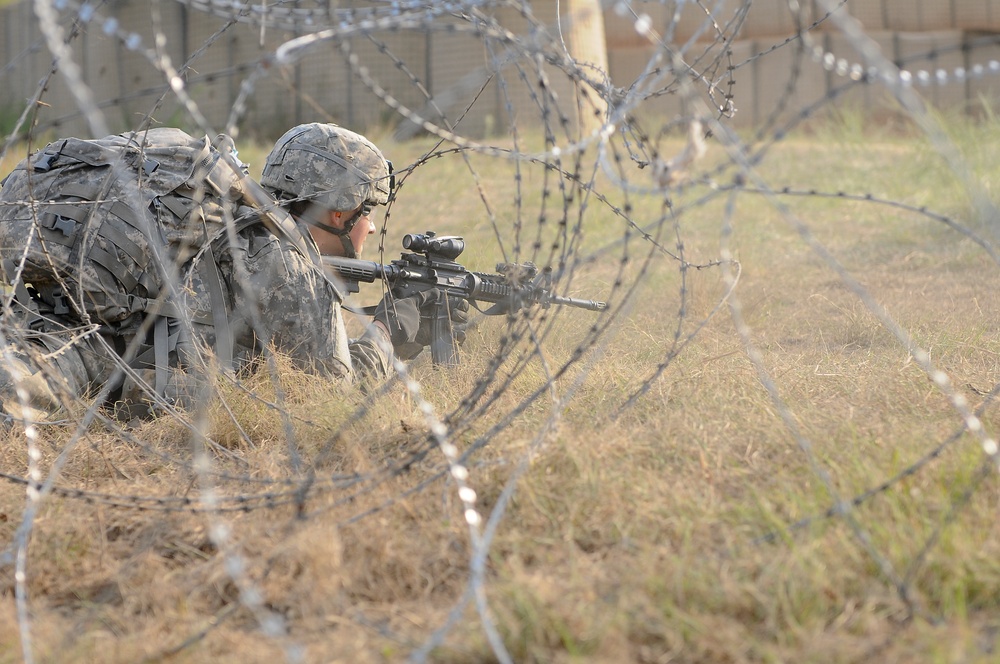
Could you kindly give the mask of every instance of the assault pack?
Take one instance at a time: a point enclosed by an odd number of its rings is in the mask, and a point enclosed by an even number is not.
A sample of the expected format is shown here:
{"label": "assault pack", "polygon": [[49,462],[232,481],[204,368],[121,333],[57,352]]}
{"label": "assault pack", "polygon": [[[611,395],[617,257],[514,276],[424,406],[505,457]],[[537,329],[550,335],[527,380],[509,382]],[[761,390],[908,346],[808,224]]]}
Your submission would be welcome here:
{"label": "assault pack", "polygon": [[[0,184],[0,258],[6,283],[15,289],[17,303],[29,313],[29,327],[44,327],[46,319],[66,319],[100,324],[101,333],[125,338],[139,328],[148,313],[156,316],[153,336],[142,355],[133,359],[140,366],[155,367],[158,375],[166,371],[167,355],[176,343],[180,317],[214,327],[217,356],[224,365],[230,362],[227,304],[213,253],[228,234],[261,223],[305,252],[310,250],[293,222],[242,170],[229,136],[195,138],[176,128],[156,128],[93,140],[70,138],[55,141],[21,162]],[[199,279],[211,297],[210,311],[180,311],[175,293],[192,279]]]}
{"label": "assault pack", "polygon": [[232,218],[243,197],[238,176],[224,163],[207,138],[195,139],[179,129],[160,128],[134,135],[118,135],[95,140],[68,138],[55,141],[18,164],[0,188],[0,258],[22,268],[21,280],[32,285],[42,303],[52,306],[54,314],[85,313],[116,330],[127,326],[135,314],[146,311],[165,286],[165,281],[225,228],[224,214]]}

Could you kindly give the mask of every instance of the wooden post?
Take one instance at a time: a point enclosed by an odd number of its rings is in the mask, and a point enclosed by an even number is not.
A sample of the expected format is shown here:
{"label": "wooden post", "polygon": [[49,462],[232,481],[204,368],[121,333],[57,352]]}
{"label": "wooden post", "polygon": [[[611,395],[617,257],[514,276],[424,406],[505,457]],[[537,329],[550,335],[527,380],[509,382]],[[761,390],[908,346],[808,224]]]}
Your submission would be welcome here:
{"label": "wooden post", "polygon": [[[608,72],[608,61],[604,19],[600,0],[560,0],[560,34],[570,55],[582,68],[585,78],[599,84],[603,84]],[[578,107],[578,126],[581,133],[588,133],[600,128],[605,121],[607,110],[606,99],[596,90],[585,83],[577,82],[578,95],[582,95]]]}

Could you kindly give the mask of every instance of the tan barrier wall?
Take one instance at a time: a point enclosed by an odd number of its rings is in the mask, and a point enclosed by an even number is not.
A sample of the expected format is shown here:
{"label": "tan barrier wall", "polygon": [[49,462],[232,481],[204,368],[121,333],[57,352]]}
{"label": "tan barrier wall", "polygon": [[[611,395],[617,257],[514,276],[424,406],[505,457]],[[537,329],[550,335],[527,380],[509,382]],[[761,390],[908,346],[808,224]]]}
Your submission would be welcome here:
{"label": "tan barrier wall", "polygon": [[[452,123],[462,117],[459,132],[469,135],[507,131],[510,121],[564,116],[575,126],[580,112],[591,113],[588,104],[578,107],[577,86],[554,66],[546,69],[556,102],[538,98],[535,74],[504,58],[503,46],[491,48],[477,35],[438,31],[428,34],[406,32],[385,34],[389,50],[407,65],[403,68],[368,39],[357,38],[349,44],[377,81],[402,104],[426,118],[437,120],[437,112],[410,78],[417,77],[435,96],[435,101]],[[327,120],[362,129],[398,121],[398,116],[352,75],[338,44],[320,45],[293,68],[273,68],[257,82],[238,126],[241,133],[273,137],[298,121]],[[846,84],[846,80],[826,71],[792,44],[757,58],[794,29],[785,0],[755,0],[743,23],[734,15],[716,17],[720,30],[751,35],[736,42],[732,55],[737,125],[759,124],[780,108],[782,98],[789,108],[803,108]],[[873,0],[849,3],[887,55],[911,69],[953,70],[1000,59],[999,47],[975,42],[981,28],[1000,18],[1000,0],[959,1]],[[193,126],[174,94],[168,94],[164,77],[151,63],[93,25],[70,44],[114,132],[135,126],[150,111],[158,123]],[[187,77],[188,91],[213,128],[223,129],[240,94],[241,83],[254,72],[260,59],[294,34],[276,30],[265,31],[263,45],[259,29],[239,24],[221,34],[195,61]],[[8,93],[0,104],[0,122],[9,127],[51,65],[51,56],[40,37],[29,1],[1,9],[0,54],[4,59],[0,82]],[[654,47],[635,33],[633,19],[611,11],[605,12],[609,72],[616,86],[629,89],[654,54]],[[161,29],[170,36],[166,50],[175,67],[208,42],[225,23],[222,18],[206,15],[177,3],[158,3]],[[38,126],[55,135],[90,133],[62,77],[55,76],[38,110]],[[996,99],[998,86],[995,76],[920,89],[930,102],[944,106],[975,105],[981,98]],[[115,14],[124,28],[139,33],[148,49],[153,33],[149,2],[116,2]],[[892,107],[882,91],[858,84],[843,98],[875,113]],[[662,91],[644,102],[643,112],[674,114],[691,103],[675,91]],[[877,29],[877,25],[926,25],[933,19],[974,23],[977,32],[950,29],[916,33]],[[836,31],[816,33],[816,39],[837,56],[855,62],[854,51]],[[675,41],[701,24],[704,14],[696,3],[686,2]],[[556,33],[555,3],[537,3],[536,16]],[[660,28],[667,26],[671,3],[646,3]],[[513,31],[528,24],[517,13],[507,9],[497,17]],[[572,39],[587,39],[564,23],[562,36],[572,48]],[[721,68],[716,74],[720,86],[717,104],[728,89]],[[711,40],[693,44],[691,52],[712,51]],[[502,82],[489,74],[498,68],[503,72]],[[399,125],[403,136],[412,127]]]}
{"label": "tan barrier wall", "polygon": [[[839,104],[866,112],[873,118],[889,116],[897,112],[896,104],[883,87],[856,83],[823,67],[807,54],[792,48],[778,49],[761,58],[756,56],[768,50],[773,43],[771,39],[739,40],[732,48],[736,84],[732,90],[736,113],[731,122],[738,126],[758,126],[779,114],[783,121],[793,120],[791,108],[800,113],[823,103],[830,96],[835,95]],[[980,41],[975,35],[956,30],[922,33],[874,32],[869,34],[889,59],[905,62],[906,68],[912,72],[927,71],[936,82],[926,86],[914,85],[917,92],[929,103],[940,108],[965,108],[974,112],[984,104],[1000,104],[1000,79],[996,75],[962,79],[954,76],[956,70],[970,71],[977,63],[985,66],[991,61],[1000,62],[1000,44]],[[638,78],[655,51],[649,46],[609,50],[610,69],[618,85],[625,85]],[[691,107],[677,94],[668,94],[646,100],[642,107],[643,114],[677,114]],[[841,35],[829,32],[818,39],[826,51],[851,63],[857,62],[856,49]],[[941,84],[936,81],[939,71],[947,74],[947,82]]]}
{"label": "tan barrier wall", "polygon": [[[678,3],[673,0],[632,0],[629,4],[634,11],[623,15],[613,9],[605,13],[608,49],[640,45],[646,41],[635,31],[636,15],[647,14],[659,36],[669,36],[673,24],[671,43],[682,44],[694,37],[701,41],[714,39],[720,33],[730,35],[738,28],[741,39],[756,39],[766,37],[782,37],[796,33],[796,20],[788,8],[788,0],[754,0],[750,11],[743,15],[737,3],[700,3],[711,9],[720,4],[722,10],[713,16],[714,24],[706,23],[708,16],[704,8],[693,2]],[[848,0],[846,10],[869,32],[915,32],[950,30],[1000,31],[1000,0]],[[825,16],[824,4],[813,0],[799,0],[804,14],[803,27],[807,27]],[[835,22],[829,19],[818,25],[820,30],[836,30]]]}
{"label": "tan barrier wall", "polygon": [[[502,46],[490,50],[478,34],[435,32],[431,34],[403,32],[375,36],[387,40],[388,51],[405,64],[405,69],[366,38],[356,38],[349,45],[374,79],[405,107],[435,121],[439,116],[413,79],[431,91],[448,118],[461,121],[462,131],[474,134],[504,127],[509,108],[529,110],[537,118],[540,102],[521,78],[526,75],[534,86],[536,74],[518,71],[516,63],[503,64],[506,85],[489,84],[492,56],[505,63]],[[255,82],[239,125],[243,131],[273,136],[297,122],[323,120],[364,127],[397,121],[398,117],[351,72],[338,43],[321,44],[291,68],[273,68]],[[192,125],[176,96],[168,93],[164,75],[139,53],[129,52],[119,40],[103,34],[96,24],[72,42],[75,59],[82,64],[84,78],[103,107],[112,130],[134,126],[150,111],[160,123]],[[295,34],[273,29],[266,30],[262,44],[259,29],[237,24],[197,57],[186,77],[187,91],[213,127],[223,129],[240,94],[242,83],[253,73],[261,59]],[[0,118],[18,114],[51,65],[51,57],[42,40],[29,1],[0,9],[4,27],[0,35],[0,52],[7,66],[2,73],[4,87],[17,93],[9,95],[6,109],[0,100]],[[197,12],[177,3],[160,3],[160,28],[171,37],[166,46],[174,67],[199,48],[225,24],[224,19]],[[89,130],[61,76],[54,77],[44,95],[45,105],[38,108],[38,125],[57,134],[86,134]],[[124,29],[140,34],[147,49],[154,35],[148,2],[123,2],[116,5],[115,15]],[[560,101],[550,111],[577,120],[572,81],[549,67],[551,87]],[[500,17],[506,26],[524,22],[516,13]],[[555,5],[538,14],[538,20],[552,21]]]}

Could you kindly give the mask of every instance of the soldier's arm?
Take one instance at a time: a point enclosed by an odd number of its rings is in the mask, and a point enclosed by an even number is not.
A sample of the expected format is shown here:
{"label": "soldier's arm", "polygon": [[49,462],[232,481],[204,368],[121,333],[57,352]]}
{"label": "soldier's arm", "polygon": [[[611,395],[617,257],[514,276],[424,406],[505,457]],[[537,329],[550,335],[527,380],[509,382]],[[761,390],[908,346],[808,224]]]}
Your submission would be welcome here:
{"label": "soldier's arm", "polygon": [[353,367],[357,378],[365,382],[377,382],[392,374],[392,348],[389,336],[382,323],[376,321],[366,331],[363,336],[350,342],[349,346]]}
{"label": "soldier's arm", "polygon": [[232,249],[233,264],[227,276],[233,285],[234,311],[247,321],[247,332],[253,335],[257,346],[272,343],[280,351],[290,356],[302,369],[347,379],[353,378],[354,370],[338,294],[310,260],[282,243],[271,234],[249,236],[247,244]]}

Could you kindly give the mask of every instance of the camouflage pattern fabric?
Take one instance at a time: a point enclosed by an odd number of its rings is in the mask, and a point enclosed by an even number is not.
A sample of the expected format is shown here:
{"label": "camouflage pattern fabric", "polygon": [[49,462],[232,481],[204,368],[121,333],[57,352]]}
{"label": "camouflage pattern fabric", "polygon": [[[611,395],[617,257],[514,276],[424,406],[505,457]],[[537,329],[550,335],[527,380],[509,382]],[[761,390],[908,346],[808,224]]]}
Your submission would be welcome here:
{"label": "camouflage pattern fabric", "polygon": [[239,176],[224,164],[206,136],[198,140],[177,129],[161,128],[92,140],[58,139],[19,164],[3,181],[0,202],[0,256],[17,264],[22,280],[33,285],[41,299],[60,313],[67,308],[80,317],[92,317],[103,324],[123,326],[141,318],[141,313],[205,241],[224,229],[226,214],[243,197]]}
{"label": "camouflage pattern fabric", "polygon": [[378,148],[361,135],[333,124],[309,123],[292,128],[278,140],[266,160],[259,183],[273,194],[312,200],[328,210],[347,211],[356,209],[366,202],[377,205],[387,204],[390,193],[390,173],[388,163]]}
{"label": "camouflage pattern fabric", "polygon": [[[218,259],[219,267],[232,298],[231,328],[236,345],[254,354],[260,351],[260,340],[267,340],[283,353],[289,355],[301,369],[350,380],[363,376],[378,378],[386,376],[389,370],[389,355],[368,337],[348,343],[341,305],[341,295],[320,267],[259,226],[255,226],[241,234],[236,243],[221,252]],[[199,296],[202,307],[207,302],[202,291]]]}
{"label": "camouflage pattern fabric", "polygon": [[[133,152],[131,140],[117,136],[99,141],[58,140],[17,167],[0,192],[0,243],[6,289],[0,399],[6,412],[12,416],[56,414],[78,396],[98,393],[120,366],[123,350],[134,345],[129,370],[108,395],[128,417],[149,412],[148,406],[160,400],[187,406],[197,402],[205,381],[197,379],[212,365],[204,350],[226,348],[226,363],[236,370],[249,367],[267,344],[288,355],[303,369],[350,381],[361,375],[380,378],[389,374],[390,354],[372,337],[349,344],[342,316],[340,293],[311,258],[270,232],[261,221],[263,211],[231,202],[240,200],[240,183],[215,167],[219,157],[205,138],[199,142],[176,130],[155,133],[149,145],[177,139],[181,145]],[[167,292],[168,277],[182,277],[180,288]],[[225,227],[227,218],[238,229],[231,245]],[[316,247],[307,233],[302,233],[311,254]],[[63,169],[59,178],[49,176],[54,167]]]}
{"label": "camouflage pattern fabric", "polygon": [[[221,250],[217,258],[225,289],[230,341],[235,350],[234,368],[238,371],[251,367],[267,343],[291,357],[299,368],[349,382],[383,379],[391,370],[391,353],[372,335],[351,342],[347,339],[339,292],[314,263],[258,225],[241,231],[234,244]],[[98,393],[121,362],[113,349],[127,345],[134,339],[100,326],[82,335],[70,317],[45,315],[42,332],[30,331],[24,323],[30,312],[15,307],[5,314],[5,328],[11,331],[12,318],[20,319],[21,338],[9,338],[0,370],[0,395],[4,412],[17,418],[27,414],[36,420],[55,419],[75,397]],[[193,313],[188,331],[177,325],[176,341],[169,353],[170,376],[162,395],[153,392],[155,366],[141,366],[110,395],[118,415],[126,419],[150,415],[161,399],[172,405],[191,407],[200,401],[210,358],[203,351],[218,344],[216,329],[210,324],[194,322],[212,303],[203,280],[193,276],[184,284],[184,305]],[[25,402],[15,394],[15,386],[21,387]]]}

